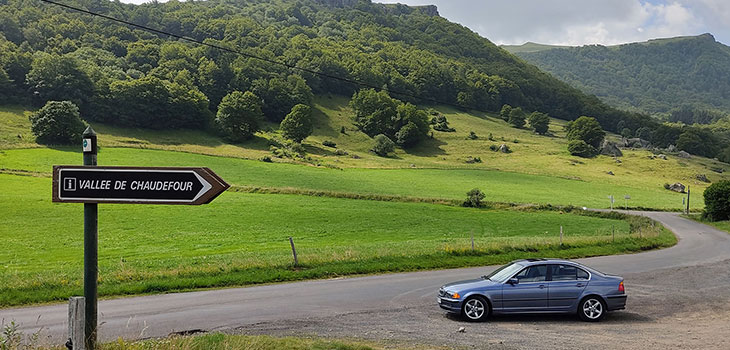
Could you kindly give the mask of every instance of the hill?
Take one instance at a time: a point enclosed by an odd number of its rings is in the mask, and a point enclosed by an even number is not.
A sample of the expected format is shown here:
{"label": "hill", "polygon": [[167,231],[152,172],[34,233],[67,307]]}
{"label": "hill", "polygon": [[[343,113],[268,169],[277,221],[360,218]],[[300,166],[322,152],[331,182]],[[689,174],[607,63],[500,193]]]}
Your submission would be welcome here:
{"label": "hill", "polygon": [[[41,104],[48,100],[69,99],[80,105],[83,118],[112,124],[161,128],[198,128],[209,122],[223,96],[232,91],[251,91],[264,101],[263,110],[268,119],[278,123],[297,102],[307,102],[308,93],[348,96],[364,86],[387,87],[395,97],[419,104],[438,102],[485,111],[498,111],[504,103],[530,111],[538,110],[569,121],[583,115],[593,115],[612,131],[618,121],[626,118],[635,130],[643,123],[639,117],[618,111],[518,59],[472,31],[438,16],[436,8],[376,4],[369,1],[334,1],[316,0],[167,2],[136,5],[107,2],[70,1],[65,3],[97,13],[122,19],[153,29],[207,43],[224,49],[194,44],[46,4],[21,0],[8,0],[0,5],[0,75],[0,83],[8,88],[0,98],[10,102]],[[130,100],[130,95],[147,97]]]}
{"label": "hill", "polygon": [[726,113],[730,111],[730,48],[716,41],[710,33],[697,36],[650,40],[646,42],[612,46],[591,45],[578,47],[532,50],[517,50],[510,48],[516,55],[589,94],[593,94],[612,106],[650,113],[667,113],[684,106],[700,109],[722,110]]}

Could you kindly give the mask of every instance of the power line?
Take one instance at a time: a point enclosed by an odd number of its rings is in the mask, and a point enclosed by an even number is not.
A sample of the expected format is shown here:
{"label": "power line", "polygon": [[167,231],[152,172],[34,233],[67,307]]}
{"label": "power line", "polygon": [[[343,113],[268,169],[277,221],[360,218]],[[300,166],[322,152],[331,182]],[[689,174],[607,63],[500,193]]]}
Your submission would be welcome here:
{"label": "power line", "polygon": [[[385,91],[391,94],[409,97],[416,99],[459,108],[463,107],[450,102],[419,96],[410,93],[392,90],[381,87],[378,87],[368,83],[316,71],[311,69],[300,67],[282,62],[250,54],[243,51],[205,42],[197,39],[160,30],[99,13],[50,0],[39,0],[42,2],[62,7],[74,11],[105,19],[160,35],[163,35],[228,52],[269,63],[331,79],[340,81],[368,88]],[[487,113],[487,111],[473,109],[480,112]]]}

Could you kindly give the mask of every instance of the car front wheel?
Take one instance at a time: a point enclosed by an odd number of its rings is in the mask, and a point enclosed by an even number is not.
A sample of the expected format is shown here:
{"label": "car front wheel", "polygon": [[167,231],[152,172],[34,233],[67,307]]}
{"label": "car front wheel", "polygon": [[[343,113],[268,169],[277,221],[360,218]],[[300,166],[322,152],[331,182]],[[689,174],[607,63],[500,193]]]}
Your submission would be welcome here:
{"label": "car front wheel", "polygon": [[590,322],[595,322],[601,320],[605,316],[606,310],[606,306],[604,302],[598,297],[593,296],[589,296],[582,300],[579,306],[578,313],[582,320]]}
{"label": "car front wheel", "polygon": [[475,322],[480,321],[486,320],[489,313],[489,306],[485,299],[478,297],[471,297],[464,302],[462,306],[462,315],[469,321]]}

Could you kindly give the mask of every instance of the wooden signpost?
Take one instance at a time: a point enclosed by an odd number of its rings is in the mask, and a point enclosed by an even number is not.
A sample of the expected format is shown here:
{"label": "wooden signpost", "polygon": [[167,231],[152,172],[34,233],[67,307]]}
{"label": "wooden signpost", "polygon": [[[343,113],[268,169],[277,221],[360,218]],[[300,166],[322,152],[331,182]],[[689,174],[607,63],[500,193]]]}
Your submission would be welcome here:
{"label": "wooden signpost", "polygon": [[97,335],[98,230],[98,203],[200,205],[209,203],[230,186],[210,169],[202,167],[97,167],[97,135],[90,126],[83,132],[83,166],[53,166],[52,201],[62,203],[84,203],[84,344],[72,344],[75,339],[69,340],[74,349],[95,350]]}

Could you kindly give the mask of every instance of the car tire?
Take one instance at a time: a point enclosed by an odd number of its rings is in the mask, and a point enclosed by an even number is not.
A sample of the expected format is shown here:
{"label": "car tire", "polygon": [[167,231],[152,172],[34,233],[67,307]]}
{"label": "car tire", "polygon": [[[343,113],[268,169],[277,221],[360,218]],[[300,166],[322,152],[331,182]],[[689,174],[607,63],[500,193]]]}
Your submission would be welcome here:
{"label": "car tire", "polygon": [[589,296],[582,299],[578,306],[578,314],[580,318],[584,321],[591,322],[597,322],[604,318],[607,311],[607,307],[605,302],[600,297],[596,296]]}
{"label": "car tire", "polygon": [[471,322],[481,322],[486,320],[490,312],[490,307],[488,302],[482,297],[478,296],[474,296],[466,299],[462,305],[462,316],[467,320]]}

